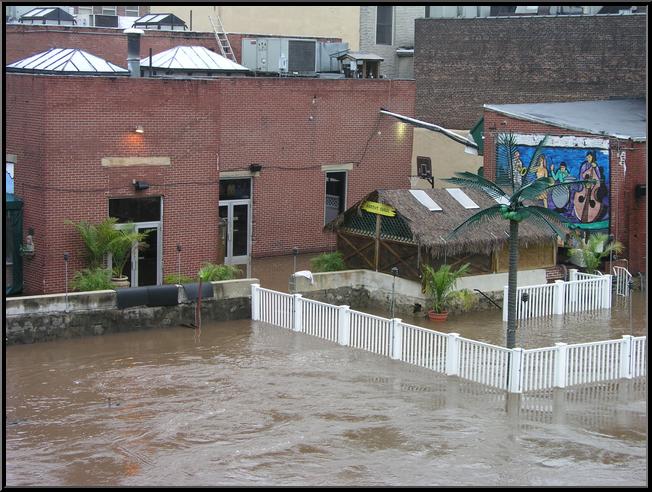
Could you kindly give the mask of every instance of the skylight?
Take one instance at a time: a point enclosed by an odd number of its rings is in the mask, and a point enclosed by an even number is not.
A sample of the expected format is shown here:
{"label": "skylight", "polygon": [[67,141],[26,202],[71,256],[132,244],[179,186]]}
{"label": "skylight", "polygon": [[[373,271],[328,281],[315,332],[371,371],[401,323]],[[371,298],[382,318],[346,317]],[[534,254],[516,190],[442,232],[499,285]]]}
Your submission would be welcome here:
{"label": "skylight", "polygon": [[409,190],[412,195],[424,206],[430,211],[440,211],[443,209],[423,190]]}
{"label": "skylight", "polygon": [[466,193],[459,188],[446,188],[446,191],[459,203],[466,209],[473,209],[480,208]]}

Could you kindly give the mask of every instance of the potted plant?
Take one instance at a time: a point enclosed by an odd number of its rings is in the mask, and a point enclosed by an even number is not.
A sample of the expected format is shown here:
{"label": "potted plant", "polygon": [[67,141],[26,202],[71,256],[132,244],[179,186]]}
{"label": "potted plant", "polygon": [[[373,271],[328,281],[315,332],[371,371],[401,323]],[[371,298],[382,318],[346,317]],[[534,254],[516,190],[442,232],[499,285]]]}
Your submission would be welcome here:
{"label": "potted plant", "polygon": [[586,273],[594,274],[599,272],[600,265],[604,259],[613,253],[618,254],[622,253],[624,248],[622,242],[615,240],[610,241],[609,235],[602,233],[596,233],[589,236],[588,240],[582,239],[580,243],[576,247],[569,250],[569,261],[572,263],[585,269]]}
{"label": "potted plant", "polygon": [[143,242],[148,233],[142,233],[137,231],[134,224],[129,223],[118,229],[114,229],[114,233],[108,243],[108,252],[111,253],[112,263],[112,276],[111,281],[116,288],[130,286],[129,278],[123,274],[124,268],[131,256],[132,251],[135,243],[138,250],[148,246]]}
{"label": "potted plant", "polygon": [[451,265],[442,265],[436,271],[429,265],[423,265],[423,285],[426,295],[431,299],[431,309],[427,312],[430,319],[436,321],[446,321],[450,304],[463,295],[453,289],[457,280],[468,272],[470,264],[466,263],[457,270],[453,271]]}

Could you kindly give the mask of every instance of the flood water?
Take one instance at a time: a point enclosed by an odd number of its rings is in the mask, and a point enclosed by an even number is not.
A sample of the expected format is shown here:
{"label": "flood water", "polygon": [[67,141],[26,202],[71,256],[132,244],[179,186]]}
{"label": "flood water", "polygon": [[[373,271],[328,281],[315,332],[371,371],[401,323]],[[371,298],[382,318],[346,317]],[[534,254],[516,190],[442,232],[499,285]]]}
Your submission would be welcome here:
{"label": "flood water", "polygon": [[[204,323],[201,332],[181,327],[6,347],[5,358],[5,484],[12,486],[330,486],[422,485],[427,486],[643,486],[647,484],[647,379],[641,378],[507,398],[504,393],[379,356],[259,322]],[[581,320],[534,324],[518,327],[524,345],[550,345],[550,340],[571,342],[616,338],[628,333],[646,334],[646,300],[639,292],[630,309],[628,305]],[[434,330],[458,332],[466,337],[504,345],[503,326],[499,310],[454,317]],[[406,322],[429,322],[404,317]]]}

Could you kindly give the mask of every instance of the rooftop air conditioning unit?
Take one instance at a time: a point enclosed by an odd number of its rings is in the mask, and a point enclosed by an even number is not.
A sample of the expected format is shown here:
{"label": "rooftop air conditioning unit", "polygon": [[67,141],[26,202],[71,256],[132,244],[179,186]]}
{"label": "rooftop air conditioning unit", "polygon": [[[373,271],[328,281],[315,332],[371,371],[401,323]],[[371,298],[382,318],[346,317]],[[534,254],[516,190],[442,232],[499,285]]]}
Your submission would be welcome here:
{"label": "rooftop air conditioning unit", "polygon": [[117,15],[113,15],[93,14],[93,27],[111,27],[115,28],[119,27],[119,20]]}
{"label": "rooftop air conditioning unit", "polygon": [[78,26],[90,27],[93,26],[92,21],[92,14],[77,14],[75,17],[77,25]]}

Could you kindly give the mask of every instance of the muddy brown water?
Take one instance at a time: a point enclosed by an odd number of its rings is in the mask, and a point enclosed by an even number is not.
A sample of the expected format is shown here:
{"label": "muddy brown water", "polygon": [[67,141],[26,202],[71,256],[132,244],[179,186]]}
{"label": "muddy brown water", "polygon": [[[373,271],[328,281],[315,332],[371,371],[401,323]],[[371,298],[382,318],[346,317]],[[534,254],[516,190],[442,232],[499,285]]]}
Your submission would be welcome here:
{"label": "muddy brown water", "polygon": [[[506,398],[505,393],[444,376],[400,362],[266,324],[244,321],[204,324],[200,333],[181,327],[5,347],[5,484],[21,486],[53,486],[276,485],[303,486],[462,485],[633,486],[647,484],[647,380],[643,378]],[[628,305],[612,311],[609,321],[604,313],[572,323],[540,323],[528,327],[527,343],[548,345],[550,341],[576,341],[614,338],[631,332],[646,334],[646,302],[640,293],[633,303],[631,324]],[[455,317],[437,329],[498,344],[505,342],[499,311]]]}

